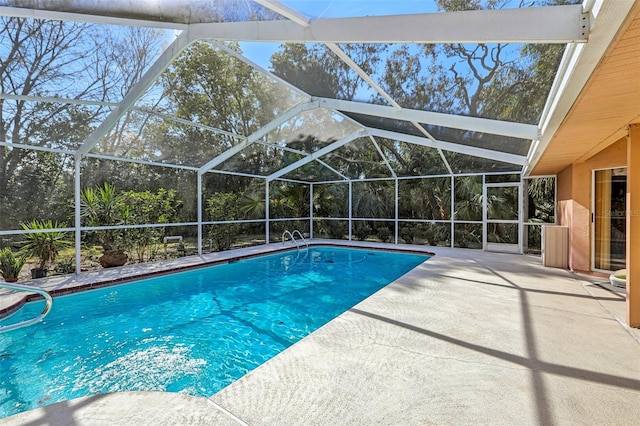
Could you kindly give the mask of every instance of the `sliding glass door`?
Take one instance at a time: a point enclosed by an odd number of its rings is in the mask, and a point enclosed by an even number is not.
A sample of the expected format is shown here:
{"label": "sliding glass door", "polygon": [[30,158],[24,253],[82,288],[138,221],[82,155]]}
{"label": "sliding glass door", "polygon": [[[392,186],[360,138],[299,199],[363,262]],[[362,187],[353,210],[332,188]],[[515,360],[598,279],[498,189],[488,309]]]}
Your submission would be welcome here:
{"label": "sliding glass door", "polygon": [[626,256],[626,183],[627,173],[626,168],[611,169],[594,171],[594,209],[593,234],[594,238],[593,245],[593,270],[610,271],[625,268]]}

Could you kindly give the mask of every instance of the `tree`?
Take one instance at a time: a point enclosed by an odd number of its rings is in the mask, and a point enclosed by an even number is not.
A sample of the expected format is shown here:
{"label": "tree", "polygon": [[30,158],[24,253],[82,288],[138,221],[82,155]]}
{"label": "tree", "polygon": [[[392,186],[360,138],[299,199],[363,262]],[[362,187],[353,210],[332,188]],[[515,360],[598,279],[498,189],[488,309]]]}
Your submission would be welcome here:
{"label": "tree", "polygon": [[[155,192],[147,191],[136,191],[132,190],[120,193],[118,198],[117,207],[124,223],[128,225],[137,224],[169,224],[177,221],[182,204],[182,200],[177,199],[177,191],[160,188]],[[137,228],[126,230],[124,234],[125,245],[129,248],[134,250],[137,256],[137,261],[142,262],[152,259],[155,254],[154,249],[164,235],[164,228]]]}
{"label": "tree", "polygon": [[[324,44],[315,44],[311,45],[288,43],[281,46],[282,50],[274,54],[271,58],[271,68],[274,73],[283,79],[311,95],[316,96],[351,100],[355,98],[361,88],[369,85],[343,61]],[[361,68],[368,74],[373,74],[376,68],[381,61],[381,55],[386,49],[386,45],[364,44],[342,44],[338,46]]]}
{"label": "tree", "polygon": [[[82,24],[19,18],[1,17],[0,22],[0,84],[2,93],[23,96],[34,95],[47,96],[76,97],[96,95],[100,90],[99,83],[104,76],[97,70],[81,84],[74,78],[78,73],[89,70],[88,64],[79,58],[93,58],[96,49],[86,44],[82,53],[80,44],[83,39],[83,31],[89,31],[89,26]],[[55,148],[70,148],[77,139],[70,137],[70,133],[86,127],[93,117],[82,113],[82,107],[61,103],[32,102],[26,98],[8,99],[0,98],[0,141],[12,144],[35,145],[45,145]],[[24,216],[18,218],[14,212],[35,217],[42,217],[43,210],[27,212],[19,206],[27,204],[39,206],[15,185],[33,188],[41,187],[36,179],[43,176],[37,173],[31,174],[33,168],[26,165],[30,162],[49,166],[44,175],[59,175],[63,165],[41,160],[52,155],[31,152],[24,149],[1,146],[0,151],[0,192],[3,206],[7,209],[0,217],[1,229],[15,228],[16,222],[26,220]],[[61,124],[74,118],[76,124],[71,126]]]}
{"label": "tree", "polygon": [[[169,67],[160,79],[163,91],[161,109],[168,111],[180,118],[224,131],[247,136],[274,118],[289,101],[284,101],[287,95],[279,92],[283,89],[250,66],[206,42],[198,42],[189,46]],[[154,120],[142,134],[143,142],[149,144],[147,151],[163,158],[178,159],[183,164],[204,165],[203,161],[210,159],[230,148],[238,141],[218,132],[199,127],[183,125],[170,120]],[[239,50],[238,44],[231,44],[229,48]]]}
{"label": "tree", "polygon": [[353,205],[352,209],[353,217],[362,218],[393,218],[394,214],[395,198],[393,185],[393,181],[367,181],[363,182],[358,182],[352,185],[353,196],[352,194]]}
{"label": "tree", "polygon": [[[235,220],[239,217],[238,198],[238,194],[233,192],[227,192],[225,193],[213,193],[206,201],[206,209],[208,214],[215,220]],[[239,224],[218,224],[210,225],[208,235],[216,251],[228,250],[236,240],[236,236],[239,230]]]}
{"label": "tree", "polygon": [[[33,145],[75,151],[109,112],[108,106],[78,105],[72,103],[30,100],[29,96],[55,97],[101,101],[118,101],[137,80],[156,52],[151,42],[154,30],[142,29],[128,31],[79,23],[20,18],[2,17],[0,21],[0,78],[1,92],[18,97],[0,99],[0,141],[14,146],[0,146],[0,194],[3,211],[0,215],[0,229],[15,229],[17,223],[33,218],[51,217],[55,220],[66,220],[69,213],[69,208],[56,208],[73,200],[73,157],[27,150],[19,147]],[[129,58],[136,58],[128,64]]]}
{"label": "tree", "polygon": [[[381,79],[383,89],[403,107],[446,113],[529,123],[538,122],[563,51],[563,45],[459,44],[448,44],[416,46],[400,45],[389,53],[385,62],[384,74]],[[435,139],[523,155],[527,154],[530,142],[460,130],[427,125],[423,125]],[[449,151],[447,157],[454,172],[489,171],[516,169],[508,164],[473,157]],[[505,7],[506,0],[491,0],[486,2],[461,0],[438,0],[437,5],[441,11],[454,11],[486,8],[491,9]],[[556,3],[551,1],[535,1],[534,4]],[[374,101],[382,103],[383,99],[379,97]],[[389,147],[398,150],[398,145]]]}

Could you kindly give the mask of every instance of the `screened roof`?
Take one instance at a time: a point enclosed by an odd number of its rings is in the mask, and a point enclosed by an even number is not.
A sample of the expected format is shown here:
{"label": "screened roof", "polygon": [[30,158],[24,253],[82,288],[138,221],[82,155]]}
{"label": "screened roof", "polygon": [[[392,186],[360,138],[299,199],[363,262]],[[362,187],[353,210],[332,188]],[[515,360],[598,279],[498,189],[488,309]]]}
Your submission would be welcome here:
{"label": "screened roof", "polygon": [[[444,0],[414,2],[315,1],[157,0],[152,2],[108,1],[36,1],[0,0],[3,32],[14,36],[0,38],[0,52],[5,66],[0,97],[5,114],[31,114],[33,123],[47,123],[48,132],[4,131],[3,145],[191,169],[201,172],[235,173],[266,178],[314,182],[491,172],[523,172],[541,137],[541,123],[552,97],[557,72],[567,72],[562,65],[567,47],[588,42],[591,23],[582,5],[552,5],[546,0],[530,2],[532,7],[520,8],[520,1],[476,1],[479,10],[457,10],[460,3]],[[46,39],[66,47],[62,53],[47,49]],[[44,67],[35,74],[48,77],[35,81],[33,63]]]}

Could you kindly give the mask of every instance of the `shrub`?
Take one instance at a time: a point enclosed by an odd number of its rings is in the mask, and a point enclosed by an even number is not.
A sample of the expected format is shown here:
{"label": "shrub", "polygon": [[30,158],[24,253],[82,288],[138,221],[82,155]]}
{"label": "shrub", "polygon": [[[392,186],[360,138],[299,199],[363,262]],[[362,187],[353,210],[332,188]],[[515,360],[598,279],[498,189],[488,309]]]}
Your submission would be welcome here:
{"label": "shrub", "polygon": [[372,230],[371,229],[366,223],[362,223],[355,227],[354,232],[355,237],[359,240],[362,241],[366,240],[367,238],[370,234]]}
{"label": "shrub", "polygon": [[36,230],[41,232],[28,233],[24,234],[25,239],[22,243],[21,254],[25,257],[36,257],[39,262],[38,268],[43,270],[48,262],[55,262],[57,256],[60,250],[71,247],[72,243],[64,232],[52,230],[66,226],[57,222],[53,223],[51,220],[43,221],[34,220],[33,222],[20,224],[24,230],[32,231]]}
{"label": "shrub", "polygon": [[380,227],[376,229],[376,233],[379,239],[383,242],[389,242],[391,238],[391,232],[389,228],[387,227]]}
{"label": "shrub", "polygon": [[21,270],[25,263],[27,259],[23,256],[16,257],[11,249],[7,247],[0,250],[0,273],[7,282],[13,281],[17,281]]}
{"label": "shrub", "polygon": [[417,228],[415,225],[411,224],[405,224],[399,227],[399,234],[400,238],[402,238],[406,244],[413,244]]}
{"label": "shrub", "polygon": [[55,271],[60,274],[70,274],[75,272],[75,265],[72,259],[62,259],[57,262],[55,267]]}

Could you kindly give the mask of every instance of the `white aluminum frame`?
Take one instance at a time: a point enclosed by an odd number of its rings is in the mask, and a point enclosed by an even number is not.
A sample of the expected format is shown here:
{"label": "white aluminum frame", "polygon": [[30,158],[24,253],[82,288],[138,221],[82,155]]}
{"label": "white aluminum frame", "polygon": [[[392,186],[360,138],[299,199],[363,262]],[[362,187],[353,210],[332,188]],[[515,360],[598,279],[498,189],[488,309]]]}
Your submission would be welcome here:
{"label": "white aluminum frame", "polygon": [[[486,183],[486,174],[483,177],[483,250],[488,251],[494,251],[501,252],[503,251],[512,252],[512,250],[507,250],[506,247],[511,247],[513,244],[499,243],[488,243],[487,239],[488,233],[488,224],[493,223],[518,224],[518,228],[517,233],[518,237],[517,248],[517,253],[523,254],[523,238],[522,234],[523,230],[523,192],[522,177],[519,182],[504,182]],[[516,187],[518,191],[518,204],[517,208],[518,214],[518,218],[513,220],[493,219],[488,219],[487,203],[488,199],[487,194],[487,188],[503,188],[506,187]],[[489,250],[489,244],[493,245],[493,249]],[[505,247],[505,251],[500,249],[501,246]]]}
{"label": "white aluminum frame", "polygon": [[222,23],[191,24],[189,28],[195,39],[202,39],[275,42],[282,43],[498,43],[554,43],[587,42],[590,28],[582,26],[583,12],[581,5],[564,6],[464,11],[399,15],[393,15],[393,25],[389,25],[387,17],[375,16],[310,20],[306,26],[304,20],[232,22]]}
{"label": "white aluminum frame", "polygon": [[[256,220],[265,222],[265,241],[269,244],[270,222],[276,220],[270,218],[269,183],[278,180],[310,185],[310,218],[291,218],[291,220],[309,220],[311,236],[315,218],[313,212],[313,184],[349,183],[349,239],[351,239],[353,220],[395,221],[395,242],[398,243],[398,224],[418,220],[398,219],[399,180],[432,178],[440,176],[398,176],[375,140],[375,136],[436,148],[449,173],[441,176],[451,178],[451,213],[449,221],[424,220],[432,223],[451,222],[451,247],[455,240],[454,224],[463,222],[454,220],[455,176],[482,175],[486,205],[486,176],[492,174],[520,174],[519,193],[519,219],[521,234],[524,227],[522,207],[524,173],[520,170],[510,172],[454,174],[441,150],[445,150],[524,166],[525,174],[538,161],[540,154],[559,125],[554,119],[566,112],[605,48],[612,38],[626,13],[604,15],[601,19],[599,12],[605,0],[586,0],[585,14],[581,5],[403,15],[388,17],[366,17],[312,20],[276,0],[254,0],[260,4],[286,17],[286,21],[262,21],[196,24],[192,25],[9,7],[0,7],[0,15],[39,19],[47,19],[172,29],[179,32],[172,44],[165,50],[119,103],[85,100],[0,94],[1,98],[34,101],[94,105],[114,108],[108,116],[76,151],[2,142],[1,146],[74,155],[74,227],[63,230],[75,233],[76,273],[80,267],[81,232],[90,230],[103,229],[120,229],[196,225],[198,229],[198,254],[202,253],[203,225],[215,222],[203,222],[203,175],[207,172],[236,175],[265,179],[265,219]],[[238,135],[205,126],[209,130],[243,141],[199,167],[193,167],[124,158],[91,152],[100,139],[105,136],[129,109],[138,109],[186,124],[202,126],[164,113],[137,108],[134,104],[183,50],[196,40],[212,40],[212,44],[271,78],[284,84],[306,99],[249,136]],[[539,126],[421,111],[402,108],[335,43],[349,43],[466,43],[508,42],[527,43],[570,43]],[[197,172],[198,214],[197,222],[108,227],[82,227],[80,214],[81,160],[85,157],[97,158],[188,170]],[[365,128],[327,146],[268,176],[259,176],[238,172],[213,170],[217,166],[251,144],[258,142],[274,129],[303,112],[316,108],[351,112],[410,122],[426,136],[421,137],[383,130]],[[314,98],[216,40],[299,42],[322,42],[392,105],[376,105],[332,99]],[[322,156],[358,138],[368,136],[391,172],[392,177],[364,180],[395,180],[395,219],[354,218],[352,207],[352,181],[323,162]],[[497,151],[436,140],[419,123],[508,136],[535,141],[527,157]],[[306,182],[283,178],[287,173],[314,160],[318,161],[341,177],[343,181]],[[602,29],[589,44],[572,44],[586,42],[597,17]],[[628,11],[633,5],[633,0],[619,0],[618,10]],[[483,245],[486,249],[486,206],[483,206]],[[20,231],[0,231],[0,236],[26,232]],[[519,236],[519,248],[522,253],[522,235]],[[246,221],[224,221],[224,223],[241,223]],[[576,85],[574,74],[580,74]],[[494,186],[510,186],[503,183]]]}

